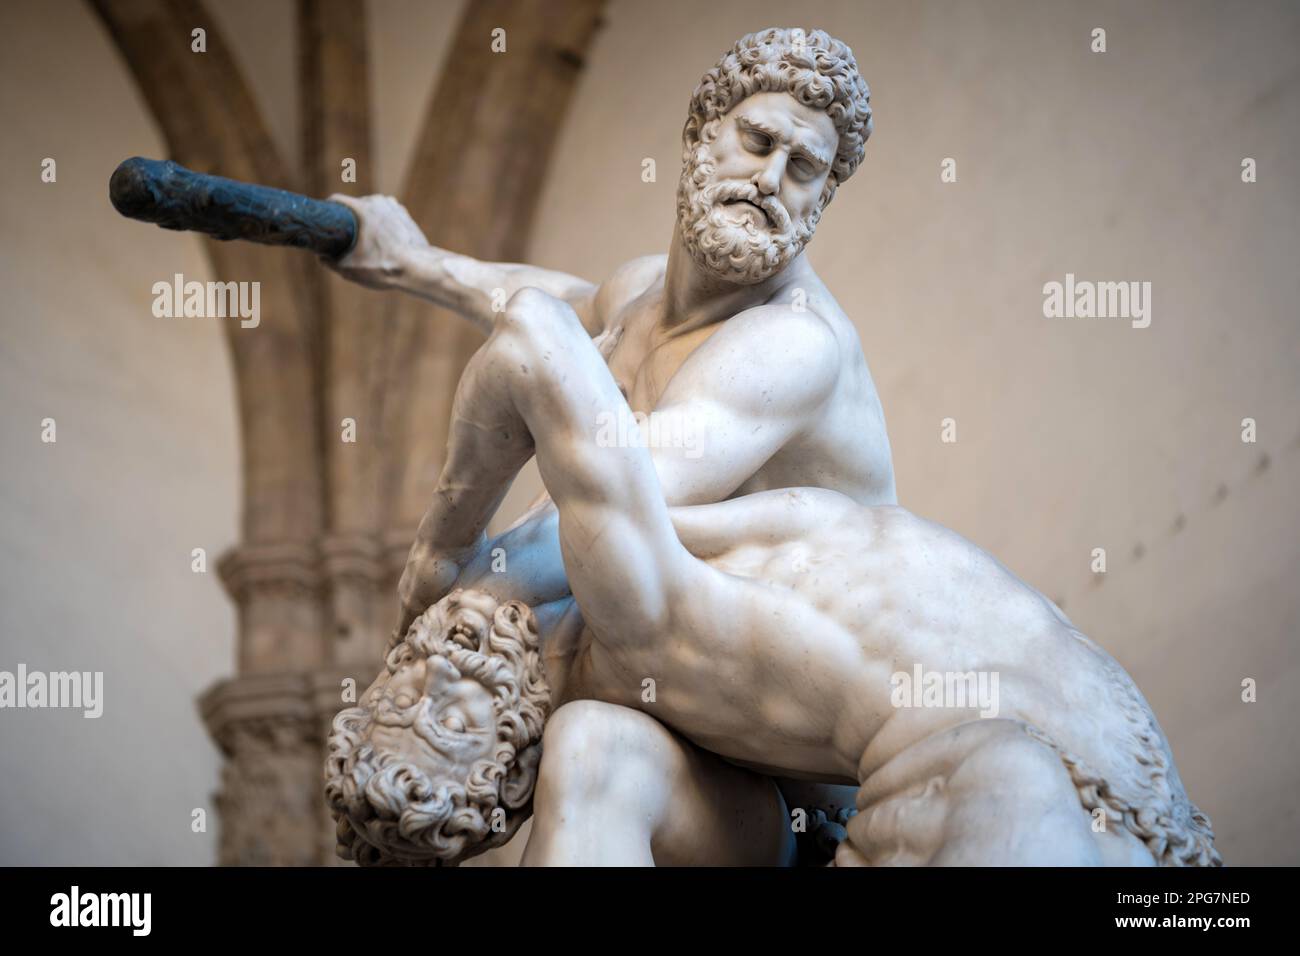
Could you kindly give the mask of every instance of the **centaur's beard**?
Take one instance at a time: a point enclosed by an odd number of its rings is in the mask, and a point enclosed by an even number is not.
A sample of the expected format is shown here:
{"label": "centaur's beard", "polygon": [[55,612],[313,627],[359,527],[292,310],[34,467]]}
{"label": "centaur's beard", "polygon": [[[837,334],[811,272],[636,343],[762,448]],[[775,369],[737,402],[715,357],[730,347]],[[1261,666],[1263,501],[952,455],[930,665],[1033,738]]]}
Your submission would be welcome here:
{"label": "centaur's beard", "polygon": [[[678,219],[684,244],[695,260],[705,269],[723,280],[746,285],[757,283],[781,271],[799,254],[813,235],[821,213],[820,205],[806,218],[792,222],[780,201],[762,195],[752,183],[733,181],[715,182],[712,156],[708,144],[700,143],[684,167],[678,190]],[[738,215],[727,203],[743,199],[762,208],[769,220],[759,225],[750,215]]]}

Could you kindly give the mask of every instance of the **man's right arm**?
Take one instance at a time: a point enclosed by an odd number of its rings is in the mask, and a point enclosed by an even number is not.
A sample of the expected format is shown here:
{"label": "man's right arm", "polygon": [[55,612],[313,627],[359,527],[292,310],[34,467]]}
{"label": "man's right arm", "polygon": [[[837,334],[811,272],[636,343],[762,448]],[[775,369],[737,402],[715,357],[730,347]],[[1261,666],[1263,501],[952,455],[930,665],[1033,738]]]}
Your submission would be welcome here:
{"label": "man's right arm", "polygon": [[390,196],[349,197],[337,194],[329,198],[351,208],[358,219],[358,238],[352,251],[339,260],[326,263],[344,277],[371,288],[399,290],[424,298],[460,314],[486,334],[491,331],[494,318],[516,292],[525,287],[537,288],[572,305],[586,328],[593,336],[602,331],[596,309],[597,286],[581,278],[525,264],[485,262],[432,246],[404,207]]}

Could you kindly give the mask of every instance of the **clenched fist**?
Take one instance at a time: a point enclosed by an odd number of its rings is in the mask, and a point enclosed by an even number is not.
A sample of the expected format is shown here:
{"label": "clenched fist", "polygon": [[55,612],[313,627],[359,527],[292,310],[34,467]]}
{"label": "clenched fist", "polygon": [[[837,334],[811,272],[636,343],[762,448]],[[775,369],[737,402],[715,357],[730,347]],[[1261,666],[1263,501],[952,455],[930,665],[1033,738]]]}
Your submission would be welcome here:
{"label": "clenched fist", "polygon": [[456,552],[436,551],[419,541],[413,545],[398,585],[400,612],[396,636],[399,641],[404,637],[412,622],[453,589],[464,567],[474,558],[486,540],[485,534],[478,545]]}
{"label": "clenched fist", "polygon": [[430,245],[421,230],[401,203],[389,196],[375,195],[359,198],[334,193],[329,199],[349,207],[355,214],[358,224],[357,240],[352,250],[339,260],[322,260],[331,268],[348,279],[373,289],[388,289],[403,274],[407,254],[413,249],[429,249]]}

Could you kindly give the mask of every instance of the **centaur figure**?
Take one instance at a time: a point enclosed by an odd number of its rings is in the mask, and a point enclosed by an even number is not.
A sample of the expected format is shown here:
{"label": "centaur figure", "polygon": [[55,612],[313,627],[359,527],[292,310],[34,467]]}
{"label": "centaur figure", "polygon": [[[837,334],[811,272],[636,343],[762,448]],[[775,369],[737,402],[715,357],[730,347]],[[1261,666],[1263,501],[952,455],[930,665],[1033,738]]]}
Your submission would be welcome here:
{"label": "centaur figure", "polygon": [[[336,266],[357,281],[415,292],[461,311],[491,333],[459,382],[446,464],[401,582],[403,616],[384,670],[360,703],[337,717],[326,780],[344,851],[363,862],[453,862],[506,841],[535,810],[525,863],[782,863],[792,858],[790,815],[774,777],[859,787],[837,863],[1217,863],[1209,821],[1187,801],[1163,735],[1136,687],[1111,657],[1076,631],[1055,607],[965,540],[898,509],[882,412],[854,330],[802,253],[836,187],[856,169],[871,125],[868,93],[847,46],[818,31],[770,30],[744,37],[704,79],[692,99],[673,243],[667,256],[630,262],[601,286],[527,266],[482,263],[430,247],[399,205],[382,197],[349,201],[360,221],[358,248]],[[897,673],[997,674],[997,716],[972,701],[900,708]],[[549,498],[493,542],[484,529],[519,469],[535,453]],[[638,414],[662,435],[694,435],[693,442],[608,441],[610,424]],[[492,574],[490,554],[505,547],[509,571]]]}
{"label": "centaur figure", "polygon": [[[809,488],[762,491],[707,505],[669,507],[646,448],[602,446],[592,423],[603,413],[626,411],[626,399],[572,307],[540,290],[518,292],[467,369],[457,393],[458,415],[478,423],[478,456],[466,459],[465,479],[489,483],[534,452],[558,514],[561,552],[583,624],[541,628],[526,605],[477,590],[454,590],[414,621],[359,704],[337,715],[327,766],[327,792],[345,853],[362,861],[454,861],[508,837],[529,810],[534,784],[537,819],[523,859],[532,863],[692,859],[686,837],[707,838],[713,859],[749,861],[774,858],[782,844],[740,780],[692,766],[700,749],[756,771],[860,785],[836,864],[1209,864],[1219,862],[1208,819],[1186,797],[1165,737],[1137,687],[1112,657],[1074,628],[1053,604],[963,538],[893,505],[865,506],[838,492]],[[922,700],[897,693],[899,674],[915,673],[997,674],[997,700]],[[650,776],[621,781],[608,769],[641,761],[667,773],[668,784],[637,791]],[[570,742],[583,731],[586,748],[550,747],[553,735]],[[689,829],[705,817],[717,828],[707,835]],[[651,702],[641,692],[646,678],[658,688]],[[611,794],[618,796],[619,815],[605,813]]]}

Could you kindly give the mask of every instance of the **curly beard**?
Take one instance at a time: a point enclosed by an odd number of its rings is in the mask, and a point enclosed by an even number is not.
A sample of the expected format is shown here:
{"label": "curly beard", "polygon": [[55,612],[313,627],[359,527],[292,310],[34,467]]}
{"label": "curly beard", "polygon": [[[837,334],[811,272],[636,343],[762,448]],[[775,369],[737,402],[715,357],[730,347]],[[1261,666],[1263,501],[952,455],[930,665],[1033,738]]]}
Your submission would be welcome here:
{"label": "curly beard", "polygon": [[[734,181],[714,182],[715,167],[708,143],[701,142],[687,158],[678,187],[678,219],[684,244],[696,262],[718,278],[743,285],[755,284],[781,271],[802,251],[814,233],[822,211],[821,202],[807,218],[792,221],[783,205],[772,197],[762,196],[752,183]],[[734,200],[746,200],[762,208],[774,225],[770,228],[758,225],[749,219],[735,220],[728,215],[724,204]]]}

